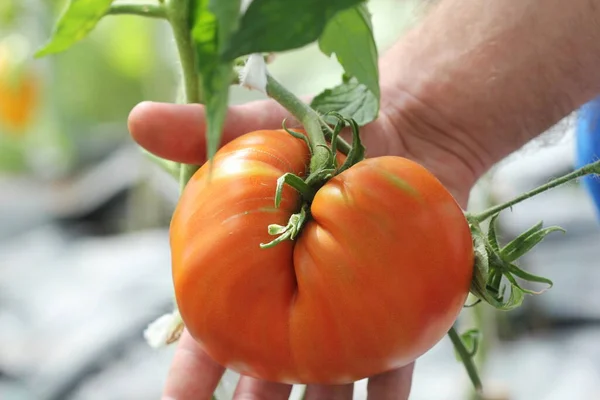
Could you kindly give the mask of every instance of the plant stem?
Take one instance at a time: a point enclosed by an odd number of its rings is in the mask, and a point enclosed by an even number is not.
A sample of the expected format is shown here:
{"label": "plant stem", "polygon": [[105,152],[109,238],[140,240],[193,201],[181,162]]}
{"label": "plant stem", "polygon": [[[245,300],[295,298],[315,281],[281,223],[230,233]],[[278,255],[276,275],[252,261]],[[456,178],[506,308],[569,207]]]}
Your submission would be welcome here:
{"label": "plant stem", "polygon": [[535,189],[525,193],[507,202],[490,208],[473,216],[478,222],[481,222],[503,210],[541,193],[575,179],[591,174],[600,174],[600,161],[595,162],[587,165],[571,173],[565,175],[559,178],[557,178]]}
{"label": "plant stem", "polygon": [[[190,0],[171,0],[166,3],[167,16],[171,26],[178,51],[183,75],[183,81],[185,92],[185,103],[202,103],[202,97],[200,91],[200,87],[199,74],[197,68],[196,55],[191,35],[191,28],[189,25],[189,15],[191,8]],[[196,165],[182,164],[180,172],[180,188],[182,191],[188,181],[198,168]]]}
{"label": "plant stem", "polygon": [[476,367],[473,361],[473,358],[464,345],[462,340],[454,327],[449,330],[448,335],[452,342],[464,365],[467,372],[477,391],[481,390],[482,386]]}
{"label": "plant stem", "polygon": [[313,156],[310,163],[310,171],[316,171],[326,168],[329,160],[329,152],[319,116],[310,106],[303,102],[271,76],[267,73],[267,94],[285,108],[296,118],[301,122],[308,135]]}
{"label": "plant stem", "polygon": [[[348,155],[352,147],[349,143],[340,136],[336,136],[336,144],[337,150],[338,150],[345,155]],[[329,126],[321,119],[321,124],[325,127],[326,131],[325,136],[327,140],[331,140],[333,135],[332,136],[333,132]]]}
{"label": "plant stem", "polygon": [[182,69],[185,93],[187,103],[202,103],[200,92],[199,75],[197,67],[195,51],[190,31],[189,20],[190,0],[170,0],[167,4],[167,15],[171,26],[178,51]]}
{"label": "plant stem", "polygon": [[180,175],[180,164],[163,158],[157,156],[147,151],[142,149],[143,152],[147,157],[172,176],[178,178]]}
{"label": "plant stem", "polygon": [[162,3],[148,2],[119,2],[111,6],[107,14],[112,15],[135,15],[147,17],[166,19],[167,15],[164,5]]}

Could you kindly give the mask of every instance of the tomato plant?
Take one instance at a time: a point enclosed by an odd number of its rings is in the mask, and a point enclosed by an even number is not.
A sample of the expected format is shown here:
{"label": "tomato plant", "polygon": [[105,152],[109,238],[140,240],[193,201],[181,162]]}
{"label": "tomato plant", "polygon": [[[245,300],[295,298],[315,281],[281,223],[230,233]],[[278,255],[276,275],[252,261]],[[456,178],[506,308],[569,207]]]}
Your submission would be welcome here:
{"label": "tomato plant", "polygon": [[[332,383],[349,382],[407,364],[431,348],[447,333],[476,388],[481,386],[473,360],[478,334],[471,329],[461,336],[453,327],[468,294],[502,311],[520,307],[526,294],[539,294],[521,285],[522,281],[553,285],[550,280],[521,270],[516,261],[559,227],[543,228],[541,222],[503,246],[496,237],[495,222],[502,211],[541,192],[582,176],[600,173],[600,162],[588,165],[507,202],[476,214],[464,213],[441,183],[427,169],[407,159],[391,156],[366,159],[359,130],[378,116],[380,101],[378,58],[366,0],[253,0],[163,0],[153,1],[71,0],[59,20],[51,40],[36,54],[40,56],[64,51],[86,35],[105,16],[128,14],[165,20],[170,24],[179,56],[186,103],[204,103],[206,116],[207,165],[174,164],[155,156],[155,160],[180,179],[182,193],[171,223],[172,272],[177,309],[149,329],[148,340],[157,345],[175,342],[185,326],[206,352],[221,364],[244,374],[281,382]],[[271,53],[296,49],[315,42],[327,57],[334,54],[345,71],[340,84],[317,95],[309,105],[300,100],[269,74],[264,58]],[[288,110],[302,126],[302,130],[264,130],[248,133],[219,148],[229,97],[229,87],[235,83],[262,92]],[[339,135],[346,127],[353,133],[350,144]]]}

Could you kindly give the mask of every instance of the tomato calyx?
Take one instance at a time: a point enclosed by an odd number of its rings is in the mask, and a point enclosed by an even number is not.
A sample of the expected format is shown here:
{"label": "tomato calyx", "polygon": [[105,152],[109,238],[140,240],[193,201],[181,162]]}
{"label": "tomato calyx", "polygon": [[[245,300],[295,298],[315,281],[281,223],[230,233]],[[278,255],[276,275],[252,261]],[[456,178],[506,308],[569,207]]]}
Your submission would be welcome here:
{"label": "tomato calyx", "polygon": [[[521,305],[526,294],[537,295],[552,287],[553,283],[550,279],[532,274],[518,267],[515,262],[530,251],[551,233],[559,231],[565,233],[563,228],[556,226],[542,228],[544,223],[540,222],[502,247],[499,244],[496,231],[496,226],[499,216],[502,211],[543,192],[589,174],[600,174],[600,160],[549,182],[519,196],[507,202],[490,208],[478,214],[464,213],[472,232],[475,261],[475,266],[471,289],[471,293],[481,301],[485,302],[500,310],[511,310]],[[524,288],[518,283],[517,278],[530,283],[539,283],[549,285],[546,289],[539,291]],[[486,234],[480,225],[489,219],[488,229]],[[510,287],[510,294],[505,294]]]}
{"label": "tomato calyx", "polygon": [[[541,221],[502,247],[499,243],[496,227],[499,216],[502,211],[536,195],[563,184],[590,174],[600,175],[600,161],[596,161],[570,173],[551,181],[502,204],[490,208],[478,214],[465,213],[465,217],[469,225],[473,241],[474,260],[474,268],[470,291],[477,299],[475,303],[464,307],[472,307],[484,301],[498,310],[507,311],[520,307],[526,295],[538,295],[551,288],[554,284],[550,279],[530,273],[516,265],[516,261],[526,254],[553,232],[566,232],[563,228],[556,226],[544,228]],[[448,333],[458,357],[462,361],[475,388],[480,391],[481,384],[473,358],[477,350],[478,330],[471,330],[459,335],[453,327]],[[548,285],[543,290],[537,291],[522,287],[517,278],[526,282]],[[481,225],[489,220],[486,232]]]}
{"label": "tomato calyx", "polygon": [[[524,294],[537,295],[552,287],[553,283],[550,279],[532,274],[517,266],[516,261],[531,250],[551,233],[559,231],[565,233],[565,230],[557,226],[542,228],[544,223],[540,222],[504,246],[499,246],[496,230],[496,224],[500,213],[492,215],[486,235],[477,220],[471,216],[467,216],[470,225],[474,243],[475,263],[474,275],[470,291],[480,300],[484,301],[500,310],[511,310],[520,306],[524,299]],[[545,289],[536,291],[522,287],[515,278],[519,278],[530,283],[541,283],[547,285]],[[510,287],[510,294],[506,297],[506,291]]]}
{"label": "tomato calyx", "polygon": [[[270,248],[286,240],[294,240],[301,231],[303,226],[310,219],[310,205],[317,191],[332,178],[364,159],[365,148],[360,139],[359,125],[353,120],[334,112],[327,114],[335,117],[338,121],[333,129],[326,126],[324,130],[330,130],[329,146],[319,144],[318,148],[324,148],[327,152],[327,159],[315,170],[310,172],[305,180],[292,173],[286,173],[277,180],[274,202],[276,208],[280,207],[284,185],[290,186],[300,194],[302,199],[299,212],[291,215],[287,225],[272,224],[268,226],[269,235],[278,236],[272,242],[259,244],[261,248]],[[347,151],[347,156],[342,165],[338,165],[337,155],[338,151],[338,137],[345,127],[350,127],[353,138],[352,144]],[[291,130],[286,127],[284,120],[283,129],[294,137],[307,142],[309,150],[313,148],[310,144],[310,139],[300,133]],[[312,149],[310,156],[314,157]]]}
{"label": "tomato calyx", "polygon": [[288,224],[284,226],[276,224],[272,224],[268,226],[268,232],[270,235],[277,236],[277,238],[270,242],[265,244],[260,244],[260,248],[270,248],[286,240],[294,240],[300,232],[310,213],[308,205],[304,204],[301,208],[300,212],[292,215],[289,220]]}

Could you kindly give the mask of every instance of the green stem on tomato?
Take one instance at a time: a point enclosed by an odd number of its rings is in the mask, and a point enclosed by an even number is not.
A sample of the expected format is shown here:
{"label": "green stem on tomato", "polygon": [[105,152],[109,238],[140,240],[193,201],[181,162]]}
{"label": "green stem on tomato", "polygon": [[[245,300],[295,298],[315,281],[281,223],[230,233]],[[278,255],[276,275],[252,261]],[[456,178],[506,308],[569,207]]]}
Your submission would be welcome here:
{"label": "green stem on tomato", "polygon": [[471,380],[475,387],[477,391],[480,391],[482,387],[482,384],[476,367],[473,360],[473,357],[466,348],[460,336],[454,327],[453,327],[448,331],[448,335],[453,344],[456,351],[460,357]]}
{"label": "green stem on tomato", "polygon": [[271,76],[267,73],[267,84],[266,89],[268,95],[280,104],[294,116],[304,127],[308,135],[313,156],[310,163],[310,171],[317,171],[326,168],[330,159],[330,155],[325,137],[323,133],[320,117],[310,106],[303,102]]}
{"label": "green stem on tomato", "polygon": [[[326,139],[332,140],[333,130],[322,119],[317,112],[308,105],[299,99],[274,78],[267,73],[267,94],[279,103],[304,125],[310,139],[311,147],[313,154],[317,146],[326,145]],[[343,154],[347,155],[351,149],[351,145],[342,138],[338,136],[336,140],[337,147]],[[326,161],[321,160],[317,162],[325,162],[321,165],[326,165]],[[327,157],[327,154],[323,154],[318,157]],[[318,151],[325,153],[325,148]],[[311,163],[311,171],[314,167]],[[325,128],[326,134],[322,133]]]}
{"label": "green stem on tomato", "polygon": [[535,189],[525,193],[507,202],[490,208],[480,213],[473,215],[474,219],[480,222],[484,221],[488,218],[500,212],[536,195],[575,179],[591,174],[600,174],[600,161],[596,161],[561,177],[555,179]]}
{"label": "green stem on tomato", "polygon": [[[191,8],[191,4],[190,0],[169,0],[166,4],[166,13],[171,26],[178,51],[182,69],[185,98],[185,103],[202,103],[202,96],[200,90],[200,76],[198,72],[197,65],[196,55],[193,42],[191,35],[191,28],[189,24],[189,16]],[[180,189],[183,189],[191,177],[199,167],[191,164],[182,164],[180,172]]]}
{"label": "green stem on tomato", "polygon": [[121,2],[116,4],[111,5],[107,14],[112,15],[135,15],[147,17],[166,19],[167,15],[163,2],[155,3],[157,2]]}

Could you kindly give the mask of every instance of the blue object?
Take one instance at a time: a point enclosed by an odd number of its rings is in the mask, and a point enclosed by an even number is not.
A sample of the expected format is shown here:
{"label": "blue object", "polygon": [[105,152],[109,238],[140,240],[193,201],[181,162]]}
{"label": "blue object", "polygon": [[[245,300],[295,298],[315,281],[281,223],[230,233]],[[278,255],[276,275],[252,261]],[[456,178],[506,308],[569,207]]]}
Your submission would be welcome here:
{"label": "blue object", "polygon": [[[576,167],[578,168],[600,159],[600,95],[598,97],[582,106],[578,113],[576,125]],[[595,204],[598,216],[600,217],[600,177],[592,176],[585,176],[583,181]]]}

